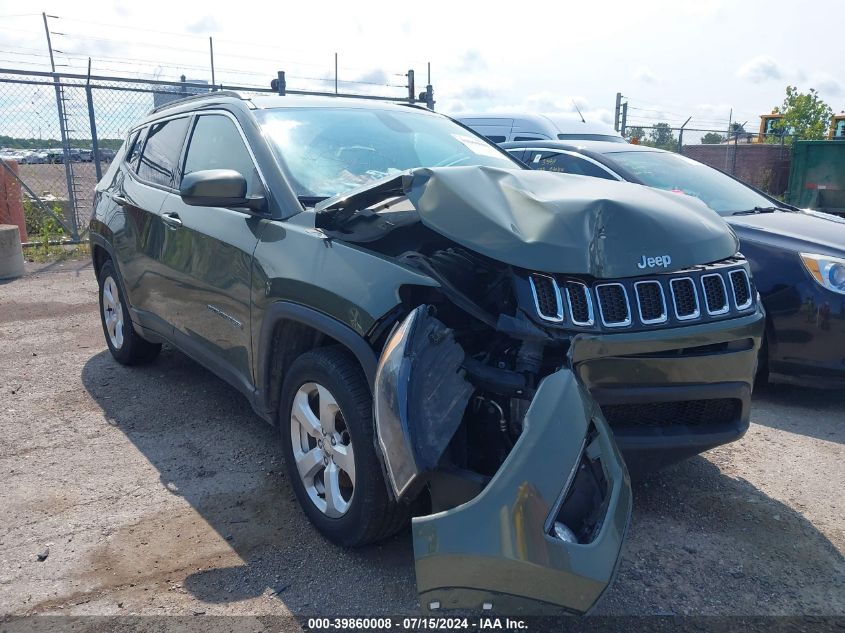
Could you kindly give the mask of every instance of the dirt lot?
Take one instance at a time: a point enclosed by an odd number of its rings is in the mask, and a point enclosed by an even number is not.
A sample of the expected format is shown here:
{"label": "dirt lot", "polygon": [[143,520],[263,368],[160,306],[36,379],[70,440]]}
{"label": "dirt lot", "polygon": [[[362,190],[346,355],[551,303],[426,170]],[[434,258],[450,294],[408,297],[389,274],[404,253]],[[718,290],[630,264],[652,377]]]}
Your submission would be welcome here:
{"label": "dirt lot", "polygon": [[[241,395],[176,351],[167,348],[156,363],[139,369],[119,366],[107,354],[96,310],[96,285],[88,262],[65,262],[0,285],[0,541],[0,614],[60,613],[87,614],[398,614],[416,611],[411,545],[408,531],[383,544],[358,551],[344,551],[323,540],[306,522],[282,473],[274,430],[257,418]],[[785,382],[755,394],[752,428],[743,440],[657,474],[635,486],[635,510],[617,581],[598,608],[600,614],[819,614],[845,615],[845,390]]]}

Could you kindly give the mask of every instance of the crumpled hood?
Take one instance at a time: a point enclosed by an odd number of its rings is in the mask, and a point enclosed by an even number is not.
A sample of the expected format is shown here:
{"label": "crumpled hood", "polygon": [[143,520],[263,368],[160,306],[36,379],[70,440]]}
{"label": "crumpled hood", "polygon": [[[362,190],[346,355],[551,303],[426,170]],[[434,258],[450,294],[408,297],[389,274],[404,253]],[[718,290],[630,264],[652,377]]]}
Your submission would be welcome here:
{"label": "crumpled hood", "polygon": [[413,205],[424,225],[463,246],[500,262],[535,271],[589,275],[599,278],[627,277],[679,269],[729,258],[738,251],[738,239],[720,216],[696,199],[628,183],[532,170],[510,170],[474,166],[417,169],[360,189],[319,205],[317,211],[354,206],[356,196],[369,204],[401,191]]}

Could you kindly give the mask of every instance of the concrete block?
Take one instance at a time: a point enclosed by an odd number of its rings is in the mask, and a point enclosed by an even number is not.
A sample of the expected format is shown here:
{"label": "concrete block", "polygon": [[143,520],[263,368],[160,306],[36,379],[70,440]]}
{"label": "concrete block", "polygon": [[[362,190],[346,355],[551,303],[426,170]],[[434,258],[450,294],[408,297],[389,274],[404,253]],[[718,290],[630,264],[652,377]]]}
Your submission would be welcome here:
{"label": "concrete block", "polygon": [[17,225],[0,224],[0,279],[4,279],[18,277],[22,276],[25,272],[24,262],[19,229]]}

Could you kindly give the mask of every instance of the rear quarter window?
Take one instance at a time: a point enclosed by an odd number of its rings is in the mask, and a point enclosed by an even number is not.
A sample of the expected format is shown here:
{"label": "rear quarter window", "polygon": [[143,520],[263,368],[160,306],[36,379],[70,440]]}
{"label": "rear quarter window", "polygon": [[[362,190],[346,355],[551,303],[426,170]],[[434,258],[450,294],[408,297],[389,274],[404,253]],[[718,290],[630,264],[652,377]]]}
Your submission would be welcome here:
{"label": "rear quarter window", "polygon": [[140,156],[144,133],[146,132],[146,128],[133,133],[129,140],[125,157],[126,164],[134,171],[136,170],[138,157]]}
{"label": "rear quarter window", "polygon": [[187,130],[189,118],[183,117],[152,124],[149,129],[137,170],[138,176],[142,179],[154,184],[172,188],[176,175],[176,170]]}

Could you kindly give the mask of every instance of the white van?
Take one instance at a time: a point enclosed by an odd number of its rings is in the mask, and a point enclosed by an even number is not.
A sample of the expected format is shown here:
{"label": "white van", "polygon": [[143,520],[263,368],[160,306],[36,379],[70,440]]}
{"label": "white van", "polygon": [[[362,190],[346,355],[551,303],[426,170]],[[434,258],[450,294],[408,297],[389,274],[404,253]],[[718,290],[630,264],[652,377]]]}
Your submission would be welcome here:
{"label": "white van", "polygon": [[462,113],[452,117],[495,143],[514,141],[547,140],[590,140],[620,142],[626,142],[624,138],[609,125],[582,121],[577,115],[571,114],[488,113],[484,114],[472,114]]}

